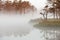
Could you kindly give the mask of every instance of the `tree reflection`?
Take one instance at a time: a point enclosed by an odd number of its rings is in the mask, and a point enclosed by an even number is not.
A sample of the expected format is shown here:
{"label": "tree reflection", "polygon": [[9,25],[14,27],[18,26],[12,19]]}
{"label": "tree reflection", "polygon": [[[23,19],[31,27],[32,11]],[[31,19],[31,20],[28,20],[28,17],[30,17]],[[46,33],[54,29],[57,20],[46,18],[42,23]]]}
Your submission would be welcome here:
{"label": "tree reflection", "polygon": [[44,30],[44,35],[43,36],[45,40],[60,40],[60,32],[56,31],[50,31],[52,30],[48,31],[46,30],[45,32]]}

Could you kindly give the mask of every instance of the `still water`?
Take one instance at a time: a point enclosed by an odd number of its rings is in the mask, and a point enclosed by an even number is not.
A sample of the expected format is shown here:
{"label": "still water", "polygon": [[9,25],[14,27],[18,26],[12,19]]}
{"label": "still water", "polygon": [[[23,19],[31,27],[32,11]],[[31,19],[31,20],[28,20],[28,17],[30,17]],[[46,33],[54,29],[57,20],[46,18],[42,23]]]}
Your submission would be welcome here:
{"label": "still water", "polygon": [[33,14],[25,15],[7,15],[3,14],[5,15],[1,14],[0,17],[0,40],[60,40],[60,32],[56,30],[43,30],[42,28],[40,29],[41,28],[36,28],[28,22],[31,21],[29,20],[36,18],[40,17],[40,15],[38,14],[31,15]]}

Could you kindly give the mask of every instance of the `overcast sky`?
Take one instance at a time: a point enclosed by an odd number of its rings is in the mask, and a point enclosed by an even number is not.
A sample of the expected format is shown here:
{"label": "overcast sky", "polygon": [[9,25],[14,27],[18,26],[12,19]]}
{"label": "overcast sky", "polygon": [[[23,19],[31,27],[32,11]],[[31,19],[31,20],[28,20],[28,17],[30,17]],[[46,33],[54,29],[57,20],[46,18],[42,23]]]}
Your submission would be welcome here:
{"label": "overcast sky", "polygon": [[[46,4],[46,0],[27,0],[28,1],[33,4],[33,5],[39,9],[39,8],[43,8],[45,5]],[[24,0],[23,0],[24,1]],[[26,1],[26,0],[25,1]]]}
{"label": "overcast sky", "polygon": [[39,9],[39,8],[43,8],[45,6],[46,2],[46,0],[29,0],[33,5]]}

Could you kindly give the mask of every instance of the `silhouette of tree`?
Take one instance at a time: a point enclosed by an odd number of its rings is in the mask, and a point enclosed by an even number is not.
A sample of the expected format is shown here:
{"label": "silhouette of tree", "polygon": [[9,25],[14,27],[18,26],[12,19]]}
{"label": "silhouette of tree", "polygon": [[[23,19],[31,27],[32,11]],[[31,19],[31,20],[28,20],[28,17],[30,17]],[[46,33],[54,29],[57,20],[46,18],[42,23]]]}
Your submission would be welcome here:
{"label": "silhouette of tree", "polygon": [[0,10],[2,10],[3,6],[2,2],[3,3],[1,0],[0,1]]}
{"label": "silhouette of tree", "polygon": [[4,5],[4,9],[8,11],[10,11],[12,7],[12,2],[7,0]]}
{"label": "silhouette of tree", "polygon": [[23,3],[22,1],[22,9],[24,12],[25,13],[27,9],[31,7],[29,3],[29,2],[24,1]]}
{"label": "silhouette of tree", "polygon": [[[47,6],[49,7],[48,10],[49,8],[48,13],[50,12],[53,13],[54,17],[55,18],[59,19],[60,17],[60,0],[46,0],[50,3],[48,4],[53,4],[51,5],[52,7]],[[47,12],[47,9],[46,10]]]}
{"label": "silhouette of tree", "polygon": [[44,13],[40,13],[42,16],[43,14],[44,19],[48,20],[47,19],[47,17],[49,10],[48,5],[46,5],[43,10]]}
{"label": "silhouette of tree", "polygon": [[54,18],[55,20],[55,8],[49,8],[49,11],[47,12],[53,13]]}

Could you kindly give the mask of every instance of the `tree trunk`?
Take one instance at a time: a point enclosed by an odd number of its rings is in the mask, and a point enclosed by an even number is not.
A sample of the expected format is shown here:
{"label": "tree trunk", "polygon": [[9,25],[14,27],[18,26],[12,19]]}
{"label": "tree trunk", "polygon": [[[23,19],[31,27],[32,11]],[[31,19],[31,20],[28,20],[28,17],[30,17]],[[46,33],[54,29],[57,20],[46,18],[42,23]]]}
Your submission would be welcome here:
{"label": "tree trunk", "polygon": [[43,15],[44,20],[45,19],[45,15]]}
{"label": "tree trunk", "polygon": [[60,18],[60,12],[59,14],[59,20]]}
{"label": "tree trunk", "polygon": [[24,15],[25,13],[25,7],[24,9]]}
{"label": "tree trunk", "polygon": [[56,16],[56,19],[58,19],[58,13],[56,8],[55,12]]}
{"label": "tree trunk", "polygon": [[47,21],[47,13],[49,12],[46,12],[46,18],[45,18]]}
{"label": "tree trunk", "polygon": [[53,13],[54,17],[55,20],[55,13]]}

